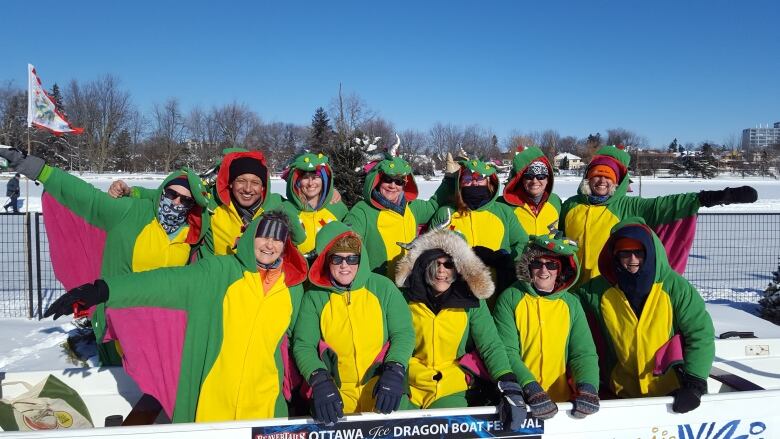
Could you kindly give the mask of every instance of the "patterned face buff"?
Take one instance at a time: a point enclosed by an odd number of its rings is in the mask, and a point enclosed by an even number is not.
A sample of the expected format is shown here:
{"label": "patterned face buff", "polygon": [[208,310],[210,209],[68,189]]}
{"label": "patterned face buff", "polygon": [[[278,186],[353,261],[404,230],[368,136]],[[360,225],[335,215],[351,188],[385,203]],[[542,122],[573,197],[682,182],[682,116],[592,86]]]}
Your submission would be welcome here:
{"label": "patterned face buff", "polygon": [[162,196],[160,202],[158,212],[158,220],[161,225],[169,235],[179,229],[186,221],[189,208],[181,204],[174,204],[174,201]]}

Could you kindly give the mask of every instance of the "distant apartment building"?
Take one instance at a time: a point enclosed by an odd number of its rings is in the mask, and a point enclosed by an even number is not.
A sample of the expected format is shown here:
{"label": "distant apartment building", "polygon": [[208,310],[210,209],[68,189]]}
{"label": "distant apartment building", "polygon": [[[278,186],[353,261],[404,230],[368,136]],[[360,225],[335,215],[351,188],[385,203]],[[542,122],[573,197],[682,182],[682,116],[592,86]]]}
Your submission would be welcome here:
{"label": "distant apartment building", "polygon": [[742,150],[750,150],[765,149],[771,145],[780,144],[780,122],[775,122],[771,128],[767,125],[766,127],[761,127],[744,129],[742,133]]}

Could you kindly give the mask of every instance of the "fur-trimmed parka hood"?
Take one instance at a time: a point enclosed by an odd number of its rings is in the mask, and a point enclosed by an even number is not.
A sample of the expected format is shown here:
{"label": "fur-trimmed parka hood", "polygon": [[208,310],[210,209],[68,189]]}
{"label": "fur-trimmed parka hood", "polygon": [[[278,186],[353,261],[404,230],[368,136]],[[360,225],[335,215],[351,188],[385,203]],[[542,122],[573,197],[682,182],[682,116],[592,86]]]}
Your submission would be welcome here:
{"label": "fur-trimmed parka hood", "polygon": [[459,235],[447,229],[435,229],[419,237],[413,242],[413,246],[399,262],[396,267],[396,285],[403,288],[408,287],[408,281],[415,267],[415,263],[422,254],[429,250],[440,249],[452,258],[458,275],[462,278],[473,296],[479,299],[486,299],[493,295],[495,286],[490,275],[490,271],[469,246],[467,242]]}

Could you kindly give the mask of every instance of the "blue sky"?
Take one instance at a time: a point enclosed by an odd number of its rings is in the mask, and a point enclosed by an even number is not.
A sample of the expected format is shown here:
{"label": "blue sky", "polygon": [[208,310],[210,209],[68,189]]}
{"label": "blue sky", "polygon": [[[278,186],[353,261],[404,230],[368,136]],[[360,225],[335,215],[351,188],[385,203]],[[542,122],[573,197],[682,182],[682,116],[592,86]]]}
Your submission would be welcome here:
{"label": "blue sky", "polygon": [[265,120],[308,124],[317,106],[327,107],[342,82],[346,92],[355,92],[399,130],[410,128],[426,130],[437,121],[462,125],[480,124],[504,138],[512,131],[556,129],[560,134],[581,137],[616,126],[632,130],[663,147],[676,137],[681,143],[709,140],[719,143],[749,127],[780,121],[780,2],[772,0],[739,2],[726,0],[692,1],[488,2],[439,1],[339,2],[126,1],[38,2],[35,10],[28,1],[3,1],[0,34],[0,81],[12,80],[21,87],[26,83],[26,63],[34,63],[46,86],[71,80],[90,81],[108,72],[117,76],[143,112],[171,97],[178,97],[186,109],[196,104],[206,108],[235,101],[246,103]]}

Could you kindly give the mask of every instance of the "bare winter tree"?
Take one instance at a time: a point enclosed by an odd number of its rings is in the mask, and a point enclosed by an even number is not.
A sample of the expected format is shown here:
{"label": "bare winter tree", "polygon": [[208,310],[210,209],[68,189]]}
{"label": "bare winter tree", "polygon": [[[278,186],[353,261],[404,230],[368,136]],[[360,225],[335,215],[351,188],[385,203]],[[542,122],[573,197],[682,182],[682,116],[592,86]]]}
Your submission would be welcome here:
{"label": "bare winter tree", "polygon": [[554,158],[557,153],[558,145],[561,137],[557,130],[549,129],[541,132],[540,146],[545,155],[550,163],[554,163]]}
{"label": "bare winter tree", "polygon": [[361,132],[369,138],[372,139],[376,137],[381,137],[380,146],[388,147],[395,143],[396,139],[395,137],[396,131],[392,122],[378,116],[376,116],[357,127]]}
{"label": "bare winter tree", "polygon": [[260,124],[260,118],[245,104],[233,103],[212,109],[213,117],[220,134],[220,142],[222,147],[245,147],[249,149],[258,145],[247,145],[247,137],[253,126]]}
{"label": "bare winter tree", "polygon": [[150,143],[160,160],[160,164],[166,173],[170,172],[176,166],[178,161],[185,155],[186,150],[186,146],[184,142],[184,134],[185,130],[184,117],[182,113],[177,99],[172,98],[167,100],[164,104],[154,104],[152,112],[153,132]]}
{"label": "bare winter tree", "polygon": [[607,129],[607,138],[606,145],[621,145],[637,147],[648,147],[648,142],[646,138],[630,130],[622,128]]}
{"label": "bare winter tree", "polygon": [[463,140],[464,134],[461,128],[452,124],[444,124],[437,122],[429,130],[429,136],[432,153],[436,154],[437,158],[442,159],[445,157],[447,152],[455,154],[463,148]]}
{"label": "bare winter tree", "polygon": [[532,131],[527,133],[523,133],[517,129],[511,131],[504,144],[504,150],[512,151],[516,150],[518,146],[538,146],[541,142],[541,134],[537,131]]}
{"label": "bare winter tree", "polygon": [[466,127],[462,133],[462,141],[463,149],[468,152],[473,153],[477,156],[487,159],[492,158],[497,158],[500,152],[494,142],[494,138],[495,134],[491,131],[479,125],[475,124]]}
{"label": "bare winter tree", "polygon": [[558,152],[562,152],[576,154],[577,147],[578,145],[578,141],[575,137],[571,136],[565,136],[559,140],[558,145]]}
{"label": "bare winter tree", "polygon": [[252,144],[258,145],[267,157],[269,168],[275,171],[280,171],[291,159],[295,154],[298,149],[302,147],[303,140],[308,132],[305,127],[299,126],[292,124],[280,122],[276,122],[269,124],[257,125],[250,133],[249,137]]}
{"label": "bare winter tree", "polygon": [[112,149],[114,137],[127,126],[132,109],[129,93],[121,89],[119,79],[111,75],[105,75],[97,80],[81,85],[75,80],[71,81],[65,93],[70,117],[73,124],[84,128],[84,133],[75,139],[81,147],[78,151],[78,165],[80,171],[87,162],[95,171],[101,172],[112,166]]}

